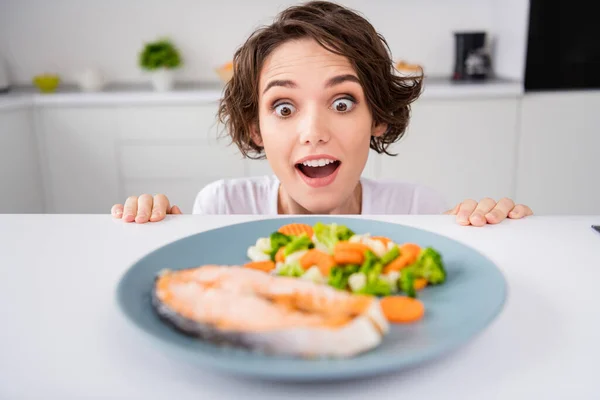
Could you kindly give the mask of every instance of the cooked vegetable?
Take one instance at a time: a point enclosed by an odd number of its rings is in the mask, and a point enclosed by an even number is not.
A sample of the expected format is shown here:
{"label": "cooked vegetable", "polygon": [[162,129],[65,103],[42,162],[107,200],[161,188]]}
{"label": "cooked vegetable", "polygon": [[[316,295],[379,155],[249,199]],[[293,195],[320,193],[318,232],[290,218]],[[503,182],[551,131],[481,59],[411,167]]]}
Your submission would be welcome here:
{"label": "cooked vegetable", "polygon": [[418,321],[424,316],[425,308],[422,302],[416,299],[403,296],[389,296],[381,299],[380,303],[383,313],[388,321],[396,323],[406,323]]}
{"label": "cooked vegetable", "polygon": [[255,262],[263,261],[267,261],[268,260],[272,261],[270,255],[266,254],[257,247],[255,246],[250,246],[247,251],[247,255],[249,259]]}
{"label": "cooked vegetable", "polygon": [[270,238],[259,238],[256,243],[255,246],[261,251],[267,254],[270,254],[271,249]]}
{"label": "cooked vegetable", "polygon": [[372,236],[371,239],[374,240],[380,241],[381,243],[387,247],[390,242],[393,242],[389,238],[381,236]]}
{"label": "cooked vegetable", "polygon": [[361,264],[364,260],[364,256],[362,253],[355,251],[336,251],[333,255],[335,263],[340,265],[347,264]]}
{"label": "cooked vegetable", "polygon": [[384,266],[388,264],[398,257],[399,257],[400,253],[398,246],[394,246],[393,248],[386,253],[381,257],[381,262]]}
{"label": "cooked vegetable", "polygon": [[292,237],[292,239],[289,243],[285,245],[284,256],[288,256],[290,254],[300,250],[310,249],[314,247],[314,246],[310,238],[304,234],[300,236]]}
{"label": "cooked vegetable", "polygon": [[352,292],[357,292],[361,290],[366,286],[367,282],[367,277],[364,273],[360,272],[358,272],[350,275],[348,279],[348,284]]}
{"label": "cooked vegetable", "polygon": [[381,276],[383,266],[375,254],[368,249],[365,253],[365,259],[359,270],[362,273],[366,276],[366,284],[356,293],[380,296],[384,296],[389,295],[392,291],[392,287],[389,281]]}
{"label": "cooked vegetable", "polygon": [[258,261],[250,262],[245,264],[244,267],[254,269],[260,270],[265,272],[269,272],[275,269],[275,264],[273,261],[269,260],[264,260],[266,261]]}
{"label": "cooked vegetable", "polygon": [[[392,239],[382,236],[372,236],[368,233],[364,234],[356,234],[345,225],[317,223],[313,226],[299,223],[286,224],[271,234],[269,238],[259,238],[255,244],[248,249],[248,256],[252,261],[245,266],[284,276],[296,277],[326,284],[341,290],[349,290],[354,293],[385,297],[401,291],[405,298],[413,299],[417,297],[417,292],[429,285],[436,285],[446,282],[446,273],[440,254],[431,247],[423,248],[414,243],[396,244]],[[410,320],[410,317],[400,315],[397,319]]]}
{"label": "cooked vegetable", "polygon": [[424,278],[416,278],[414,281],[414,287],[416,291],[418,291],[424,289],[427,285],[428,281]]}
{"label": "cooked vegetable", "polygon": [[416,297],[415,280],[415,275],[413,270],[409,268],[402,271],[398,282],[399,289],[403,292],[409,297],[414,298]]}
{"label": "cooked vegetable", "polygon": [[292,263],[286,264],[278,271],[278,275],[292,277],[300,277],[304,274],[305,270],[301,267],[299,262],[296,262]]}
{"label": "cooked vegetable", "polygon": [[345,241],[338,241],[334,247],[333,255],[335,260],[337,264],[362,264],[364,260],[364,254],[370,250],[368,246],[364,244],[360,243]]}
{"label": "cooked vegetable", "polygon": [[345,241],[355,234],[347,227],[343,225],[339,225],[334,223],[326,225],[318,221],[314,226],[314,233],[317,240],[322,244],[327,247],[331,254],[333,252],[335,244],[339,241]]}
{"label": "cooked vegetable", "polygon": [[358,271],[360,267],[359,265],[351,265],[336,266],[330,269],[328,284],[333,287],[343,290],[347,289],[348,285],[348,280],[350,276]]}
{"label": "cooked vegetable", "polygon": [[310,249],[301,257],[299,261],[302,268],[306,270],[316,265],[320,270],[322,274],[326,276],[329,275],[330,271],[336,264],[333,258],[331,255],[316,249]]}
{"label": "cooked vegetable", "polygon": [[301,279],[312,281],[316,283],[324,283],[325,280],[319,268],[315,266],[314,266],[310,268],[301,276]]}
{"label": "cooked vegetable", "polygon": [[414,263],[417,259],[419,255],[421,250],[419,246],[415,244],[409,243],[404,243],[399,249],[400,255],[387,265],[383,272],[386,273],[393,271],[399,271],[405,268]]}
{"label": "cooked vegetable", "polygon": [[421,252],[413,267],[415,276],[417,278],[425,278],[429,284],[436,285],[444,283],[446,279],[446,273],[441,256],[437,251],[430,247],[428,247]]}
{"label": "cooked vegetable", "polygon": [[283,262],[285,261],[285,257],[284,253],[285,247],[280,247],[276,253],[275,257],[275,261],[278,262]]}
{"label": "cooked vegetable", "polygon": [[275,257],[280,248],[288,244],[292,239],[291,237],[286,235],[279,232],[275,232],[270,235],[270,242],[271,250],[269,255],[271,260],[275,261]]}
{"label": "cooked vegetable", "polygon": [[309,238],[313,236],[313,228],[309,225],[301,223],[294,223],[286,225],[279,228],[278,232],[279,232],[288,236],[300,236],[305,233]]}

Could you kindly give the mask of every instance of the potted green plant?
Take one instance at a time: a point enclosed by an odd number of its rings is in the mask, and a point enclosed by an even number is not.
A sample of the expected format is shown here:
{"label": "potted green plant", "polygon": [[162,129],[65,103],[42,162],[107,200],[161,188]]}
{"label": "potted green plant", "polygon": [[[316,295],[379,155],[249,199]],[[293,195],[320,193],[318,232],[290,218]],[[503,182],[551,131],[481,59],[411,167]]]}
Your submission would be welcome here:
{"label": "potted green plant", "polygon": [[152,75],[152,80],[155,90],[160,91],[167,91],[172,89],[174,78],[174,71],[181,66],[182,62],[180,53],[176,46],[168,39],[161,39],[145,44],[139,55],[139,65],[145,70],[149,71]]}

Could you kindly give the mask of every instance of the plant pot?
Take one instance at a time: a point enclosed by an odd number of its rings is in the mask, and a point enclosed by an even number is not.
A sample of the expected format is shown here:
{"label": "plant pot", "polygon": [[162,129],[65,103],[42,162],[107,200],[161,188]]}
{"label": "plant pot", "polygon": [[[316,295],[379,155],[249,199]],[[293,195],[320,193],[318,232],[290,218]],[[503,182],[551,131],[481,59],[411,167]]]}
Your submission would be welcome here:
{"label": "plant pot", "polygon": [[152,72],[152,82],[155,90],[161,92],[169,91],[173,88],[174,80],[174,71],[170,69],[162,68]]}

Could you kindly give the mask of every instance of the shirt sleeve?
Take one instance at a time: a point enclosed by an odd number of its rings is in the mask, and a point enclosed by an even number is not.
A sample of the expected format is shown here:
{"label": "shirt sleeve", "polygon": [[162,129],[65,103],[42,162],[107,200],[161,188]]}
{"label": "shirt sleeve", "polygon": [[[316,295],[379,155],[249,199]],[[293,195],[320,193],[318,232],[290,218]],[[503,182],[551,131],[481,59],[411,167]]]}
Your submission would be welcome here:
{"label": "shirt sleeve", "polygon": [[207,185],[197,193],[194,203],[192,214],[222,214],[220,207],[223,203],[223,189],[222,191],[223,181],[216,181]]}

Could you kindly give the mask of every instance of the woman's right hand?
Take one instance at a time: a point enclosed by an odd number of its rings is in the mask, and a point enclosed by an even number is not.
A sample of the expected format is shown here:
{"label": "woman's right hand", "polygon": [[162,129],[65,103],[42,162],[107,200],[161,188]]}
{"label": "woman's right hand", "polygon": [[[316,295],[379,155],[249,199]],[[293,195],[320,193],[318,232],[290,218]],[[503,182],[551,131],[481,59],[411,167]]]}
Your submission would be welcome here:
{"label": "woman's right hand", "polygon": [[134,222],[138,223],[155,222],[161,221],[168,214],[182,214],[181,210],[176,206],[171,206],[167,197],[161,193],[154,196],[147,194],[143,194],[140,196],[131,196],[127,198],[124,205],[120,204],[115,204],[111,209],[111,213],[114,218],[119,218],[126,222]]}

